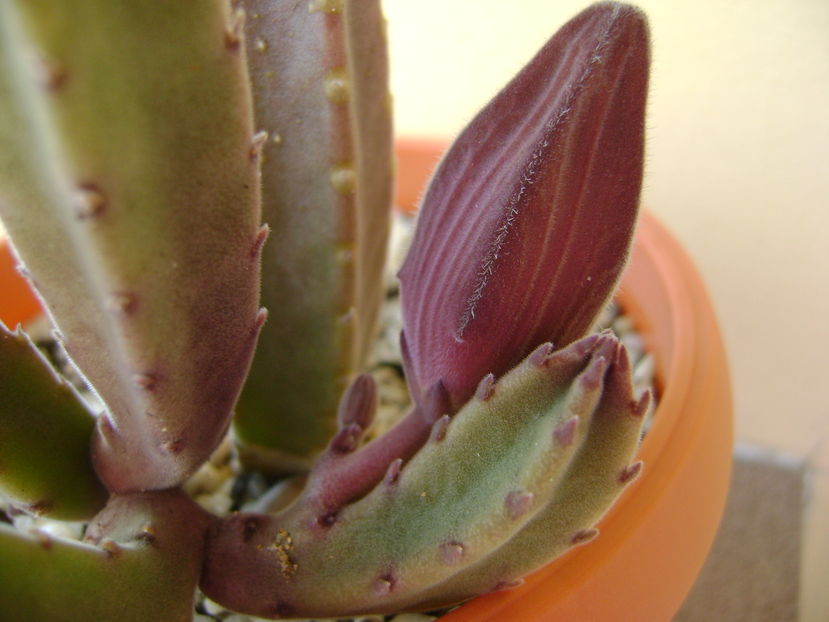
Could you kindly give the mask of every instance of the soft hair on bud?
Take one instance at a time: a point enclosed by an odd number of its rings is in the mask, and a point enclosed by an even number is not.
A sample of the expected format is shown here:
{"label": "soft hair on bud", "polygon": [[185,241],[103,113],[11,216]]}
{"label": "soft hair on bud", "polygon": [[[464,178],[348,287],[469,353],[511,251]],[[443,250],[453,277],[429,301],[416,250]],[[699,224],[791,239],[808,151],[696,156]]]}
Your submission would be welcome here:
{"label": "soft hair on bud", "polygon": [[637,214],[643,166],[644,122],[649,60],[648,28],[642,13],[629,6],[605,2],[589,8],[564,26],[511,82],[477,116],[445,155],[426,192],[411,249],[400,273],[402,305],[407,347],[407,378],[416,397],[441,377],[456,409],[472,395],[480,378],[490,371],[498,377],[521,361],[536,344],[548,341],[565,345],[586,334],[611,296],[625,264]]}

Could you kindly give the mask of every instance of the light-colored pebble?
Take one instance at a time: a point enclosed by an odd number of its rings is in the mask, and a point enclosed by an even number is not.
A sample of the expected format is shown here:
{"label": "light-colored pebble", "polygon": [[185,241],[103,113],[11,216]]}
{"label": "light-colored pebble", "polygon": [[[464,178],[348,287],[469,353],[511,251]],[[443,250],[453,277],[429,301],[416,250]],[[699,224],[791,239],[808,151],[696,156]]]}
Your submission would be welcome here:
{"label": "light-colored pebble", "polygon": [[633,320],[629,316],[623,315],[618,315],[613,321],[610,327],[618,335],[624,335],[633,331],[634,329]]}
{"label": "light-colored pebble", "polygon": [[228,472],[224,469],[219,469],[211,463],[207,462],[199,468],[195,474],[187,481],[183,487],[185,492],[192,496],[214,493],[228,477]]}
{"label": "light-colored pebble", "polygon": [[233,478],[225,480],[218,489],[211,493],[207,494],[197,495],[194,500],[203,508],[209,512],[220,516],[227,514],[230,510],[232,505],[231,492],[234,482]]}
{"label": "light-colored pebble", "polygon": [[641,392],[652,386],[654,382],[655,368],[655,358],[649,353],[643,355],[633,369],[633,380],[634,388]]}
{"label": "light-colored pebble", "polygon": [[619,336],[621,342],[627,350],[631,364],[635,366],[641,359],[645,351],[645,346],[643,337],[637,333],[633,332],[630,332]]}

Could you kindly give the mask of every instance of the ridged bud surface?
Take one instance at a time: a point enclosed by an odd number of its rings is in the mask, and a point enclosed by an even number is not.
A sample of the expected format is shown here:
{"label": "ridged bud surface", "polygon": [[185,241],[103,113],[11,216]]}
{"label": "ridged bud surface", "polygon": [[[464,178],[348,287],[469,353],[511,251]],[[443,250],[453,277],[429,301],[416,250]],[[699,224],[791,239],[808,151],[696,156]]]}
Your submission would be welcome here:
{"label": "ridged bud surface", "polygon": [[642,14],[631,7],[606,2],[589,8],[563,27],[493,101],[483,109],[453,144],[428,186],[410,253],[400,273],[405,338],[408,345],[407,375],[416,398],[437,379],[443,380],[456,408],[466,400],[485,373],[503,374],[540,342],[551,341],[560,348],[587,333],[609,299],[624,267],[637,213],[641,183],[649,51],[647,25]]}

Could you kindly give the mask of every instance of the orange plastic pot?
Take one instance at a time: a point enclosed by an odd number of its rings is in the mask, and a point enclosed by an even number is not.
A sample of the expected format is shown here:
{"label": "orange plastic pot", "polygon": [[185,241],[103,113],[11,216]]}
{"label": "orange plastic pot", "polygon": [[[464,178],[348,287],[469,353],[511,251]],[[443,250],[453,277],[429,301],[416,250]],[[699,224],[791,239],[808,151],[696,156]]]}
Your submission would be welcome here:
{"label": "orange plastic pot", "polygon": [[[586,546],[579,547],[527,578],[522,587],[477,598],[443,617],[441,622],[543,622],[667,622],[672,618],[692,586],[711,545],[722,514],[729,481],[732,444],[732,405],[725,353],[707,293],[692,263],[668,232],[646,212],[640,222],[630,263],[624,277],[619,299],[656,358],[659,403],[653,424],[638,453],[646,468],[599,524],[601,536]],[[414,206],[445,145],[439,142],[401,141],[398,145],[398,206]],[[11,326],[35,317],[38,303],[14,268],[8,245],[0,242],[0,318]]]}
{"label": "orange plastic pot", "polygon": [[13,328],[19,323],[23,323],[35,317],[40,311],[39,303],[26,282],[18,273],[15,267],[16,261],[6,240],[0,238],[0,318],[8,327]]}
{"label": "orange plastic pot", "polygon": [[[667,622],[672,619],[692,586],[712,544],[723,511],[730,477],[732,446],[732,405],[726,356],[710,300],[694,266],[673,237],[647,212],[641,217],[631,258],[617,299],[631,317],[656,359],[659,402],[653,423],[640,448],[639,457],[646,464],[642,473],[599,524],[600,538],[574,550],[528,577],[522,587],[479,597],[441,618],[441,622]],[[398,144],[399,174],[397,203],[405,207],[415,206],[428,175],[440,158],[444,143],[410,140]]]}

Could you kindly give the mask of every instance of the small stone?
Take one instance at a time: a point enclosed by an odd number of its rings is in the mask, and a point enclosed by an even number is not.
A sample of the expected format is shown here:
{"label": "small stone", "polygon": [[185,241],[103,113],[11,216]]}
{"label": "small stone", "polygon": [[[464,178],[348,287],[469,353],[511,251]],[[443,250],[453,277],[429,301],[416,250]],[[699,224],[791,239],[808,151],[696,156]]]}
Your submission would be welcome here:
{"label": "small stone", "polygon": [[649,353],[643,355],[633,369],[633,381],[634,387],[638,390],[643,390],[653,385],[655,377],[655,358]]}
{"label": "small stone", "polygon": [[633,319],[626,315],[619,315],[612,321],[611,327],[614,332],[621,337],[633,332],[634,330]]}

